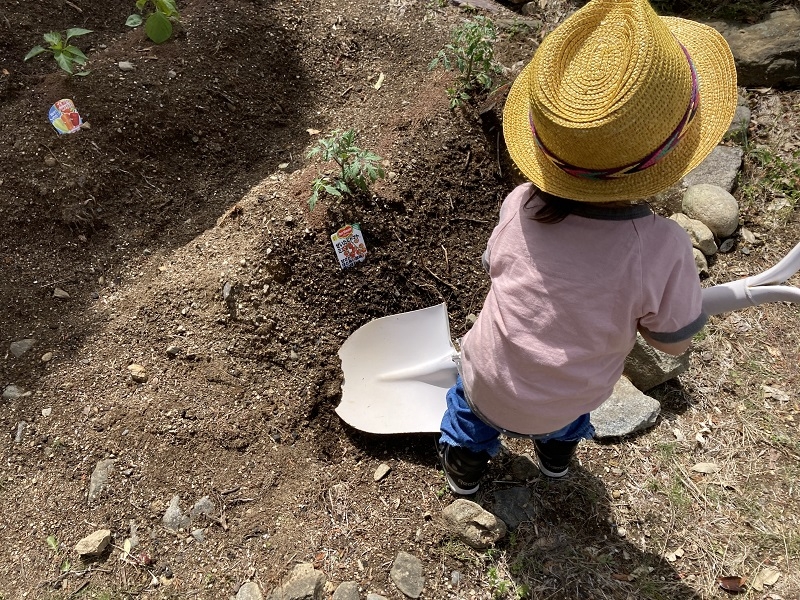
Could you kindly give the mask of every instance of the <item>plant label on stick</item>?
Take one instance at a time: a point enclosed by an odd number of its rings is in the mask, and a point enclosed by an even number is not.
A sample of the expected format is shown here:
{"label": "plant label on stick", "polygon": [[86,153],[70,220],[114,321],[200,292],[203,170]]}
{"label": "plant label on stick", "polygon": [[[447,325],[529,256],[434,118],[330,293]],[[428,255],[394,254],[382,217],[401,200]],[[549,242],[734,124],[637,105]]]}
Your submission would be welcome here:
{"label": "plant label on stick", "polygon": [[353,224],[344,226],[335,233],[330,236],[341,268],[344,269],[364,260],[366,256],[367,251],[359,224]]}
{"label": "plant label on stick", "polygon": [[49,120],[59,134],[69,134],[79,130],[83,124],[82,120],[72,100],[68,99],[61,99],[54,104],[49,110]]}

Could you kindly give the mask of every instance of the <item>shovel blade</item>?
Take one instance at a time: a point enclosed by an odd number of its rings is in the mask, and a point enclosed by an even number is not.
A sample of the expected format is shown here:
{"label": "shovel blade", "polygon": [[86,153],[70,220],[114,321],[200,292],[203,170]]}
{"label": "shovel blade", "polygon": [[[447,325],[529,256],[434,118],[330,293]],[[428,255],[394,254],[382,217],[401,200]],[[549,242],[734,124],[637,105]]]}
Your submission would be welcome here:
{"label": "shovel blade", "polygon": [[344,342],[339,351],[344,377],[342,388],[342,399],[336,411],[343,420],[355,428],[369,433],[386,434],[438,432],[446,406],[446,392],[455,383],[457,372],[453,358],[455,351],[451,342],[448,317],[445,303],[423,309],[376,319],[359,328]]}

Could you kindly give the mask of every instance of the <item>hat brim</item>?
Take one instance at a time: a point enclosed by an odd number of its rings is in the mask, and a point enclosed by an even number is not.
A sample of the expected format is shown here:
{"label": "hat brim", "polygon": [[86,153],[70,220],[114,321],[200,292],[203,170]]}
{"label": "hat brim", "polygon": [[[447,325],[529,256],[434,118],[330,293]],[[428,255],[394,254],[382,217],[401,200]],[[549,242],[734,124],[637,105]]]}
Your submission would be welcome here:
{"label": "hat brim", "polygon": [[737,95],[735,63],[728,44],[719,32],[704,24],[675,17],[661,17],[665,24],[690,54],[698,74],[700,99],[698,111],[680,143],[666,156],[654,165],[642,171],[614,179],[602,180],[588,179],[570,175],[555,166],[536,146],[529,123],[529,82],[532,75],[532,62],[527,65],[513,83],[503,111],[503,128],[506,145],[515,164],[525,176],[543,191],[565,198],[593,202],[642,199],[651,196],[670,187],[701,163],[720,141],[732,122],[737,104]]}

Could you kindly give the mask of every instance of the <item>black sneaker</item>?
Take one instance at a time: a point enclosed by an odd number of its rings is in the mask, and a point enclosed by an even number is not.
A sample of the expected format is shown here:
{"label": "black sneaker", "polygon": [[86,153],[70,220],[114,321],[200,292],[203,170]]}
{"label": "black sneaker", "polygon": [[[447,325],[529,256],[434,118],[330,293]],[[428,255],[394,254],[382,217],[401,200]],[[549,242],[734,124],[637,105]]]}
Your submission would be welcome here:
{"label": "black sneaker", "polygon": [[487,470],[490,457],[487,452],[473,452],[465,448],[443,444],[437,438],[436,443],[437,453],[449,487],[455,493],[461,495],[471,495],[478,491],[481,478]]}
{"label": "black sneaker", "polygon": [[561,478],[567,475],[569,463],[577,448],[578,442],[566,442],[555,440],[544,441],[534,440],[535,451],[538,458],[540,472],[544,475],[551,478]]}

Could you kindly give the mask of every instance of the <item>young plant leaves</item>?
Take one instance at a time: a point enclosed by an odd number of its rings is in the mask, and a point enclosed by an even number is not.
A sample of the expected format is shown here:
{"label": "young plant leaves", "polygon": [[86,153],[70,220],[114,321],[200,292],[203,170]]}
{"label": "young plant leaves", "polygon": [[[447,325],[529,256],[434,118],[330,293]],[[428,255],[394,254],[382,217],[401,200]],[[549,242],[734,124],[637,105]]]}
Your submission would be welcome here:
{"label": "young plant leaves", "polygon": [[145,23],[145,30],[149,39],[151,39],[154,43],[159,44],[163,43],[171,37],[173,30],[170,20],[162,12],[153,12],[147,19]]}

